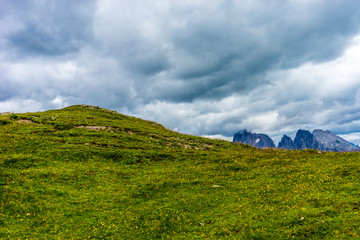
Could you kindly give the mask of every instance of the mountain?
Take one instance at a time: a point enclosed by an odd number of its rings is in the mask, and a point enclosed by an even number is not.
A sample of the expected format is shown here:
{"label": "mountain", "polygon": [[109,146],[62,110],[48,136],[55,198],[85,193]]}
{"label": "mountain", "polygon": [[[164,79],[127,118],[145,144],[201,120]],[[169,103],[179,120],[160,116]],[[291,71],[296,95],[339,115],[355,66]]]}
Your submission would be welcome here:
{"label": "mountain", "polygon": [[289,137],[290,136],[284,135],[278,145],[278,149],[279,148],[290,150],[294,149],[294,144],[293,140]]}
{"label": "mountain", "polygon": [[318,143],[318,149],[322,151],[332,151],[339,152],[354,151],[358,151],[360,147],[357,147],[338,136],[337,136],[329,131],[319,130],[321,129],[317,129],[313,130],[313,135],[317,141]]}
{"label": "mountain", "polygon": [[260,134],[248,132],[245,128],[244,130],[241,130],[234,135],[233,140],[234,143],[240,142],[241,143],[247,144],[260,148],[275,148],[275,145],[273,141],[268,135],[264,134]]}
{"label": "mountain", "polygon": [[297,131],[296,136],[294,140],[294,149],[299,149],[297,150],[306,149],[318,149],[319,145],[316,138],[315,139],[314,135],[309,132],[310,131],[300,129],[300,130]]}
{"label": "mountain", "polygon": [[[342,138],[332,133],[328,130],[326,131],[318,129],[313,130],[313,133],[307,130],[299,129],[296,134],[294,141],[288,136],[284,135],[278,145],[278,149],[279,148],[290,150],[315,149],[322,151],[343,152],[360,151],[360,147],[352,143],[348,142]],[[238,132],[234,134],[233,141],[235,143],[241,143],[250,145],[254,146],[258,148],[275,148],[275,145],[273,141],[268,135],[264,134],[252,133],[246,129]]]}

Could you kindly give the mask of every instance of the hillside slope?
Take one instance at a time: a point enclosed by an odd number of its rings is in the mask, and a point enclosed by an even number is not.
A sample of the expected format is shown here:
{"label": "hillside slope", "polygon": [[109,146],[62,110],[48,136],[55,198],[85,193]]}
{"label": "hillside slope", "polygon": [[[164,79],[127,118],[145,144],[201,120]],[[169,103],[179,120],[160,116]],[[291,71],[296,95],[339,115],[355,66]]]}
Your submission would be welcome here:
{"label": "hillside slope", "polygon": [[169,130],[156,123],[127,116],[108,110],[86,105],[77,105],[58,110],[35,113],[0,115],[0,239],[153,239],[160,238],[171,239],[224,238],[247,239],[334,239],[360,238],[360,173],[359,153],[322,153],[314,150],[290,151],[269,149],[261,150],[245,145],[181,134]]}

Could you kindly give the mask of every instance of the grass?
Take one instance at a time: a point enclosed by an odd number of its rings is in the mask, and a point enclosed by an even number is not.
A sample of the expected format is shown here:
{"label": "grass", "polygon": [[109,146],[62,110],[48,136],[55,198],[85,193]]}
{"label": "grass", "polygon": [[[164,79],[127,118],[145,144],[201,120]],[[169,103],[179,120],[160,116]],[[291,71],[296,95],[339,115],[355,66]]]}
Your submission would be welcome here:
{"label": "grass", "polygon": [[245,145],[181,134],[169,130],[156,123],[122,115],[112,111],[90,106],[77,105],[62,109],[36,113],[14,114],[0,117],[0,239],[211,239],[360,239],[360,170],[359,153],[320,153],[315,150],[291,151],[270,149],[261,150]]}

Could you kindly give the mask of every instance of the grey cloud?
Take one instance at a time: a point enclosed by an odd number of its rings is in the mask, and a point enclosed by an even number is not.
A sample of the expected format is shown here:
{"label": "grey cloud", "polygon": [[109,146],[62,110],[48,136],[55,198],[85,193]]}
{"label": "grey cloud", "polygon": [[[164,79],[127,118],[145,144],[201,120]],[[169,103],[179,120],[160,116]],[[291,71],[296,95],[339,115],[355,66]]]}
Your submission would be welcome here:
{"label": "grey cloud", "polygon": [[[172,67],[168,77],[173,77],[183,82],[185,91],[179,91],[175,94],[163,94],[158,91],[157,96],[163,96],[163,100],[178,102],[185,101],[191,101],[198,98],[223,97],[229,95],[229,88],[233,92],[238,92],[258,86],[264,83],[265,75],[268,71],[285,68],[292,68],[309,61],[317,62],[326,61],[340,55],[348,43],[349,38],[358,33],[359,27],[358,22],[360,15],[358,10],[360,6],[358,2],[340,2],[329,3],[324,1],[319,3],[314,10],[312,5],[305,6],[299,13],[296,6],[286,2],[278,11],[274,6],[268,5],[263,7],[259,5],[251,11],[247,12],[235,7],[226,9],[221,13],[213,16],[211,7],[201,9],[202,14],[185,14],[180,16],[185,23],[182,27],[171,29],[168,34],[172,47],[167,54],[173,56]],[[175,9],[174,17],[178,16]],[[307,17],[301,17],[304,13]],[[335,12],[335,18],[332,17]],[[257,14],[259,10],[261,14]]]}
{"label": "grey cloud", "polygon": [[0,86],[0,102],[3,101],[5,101],[11,98],[15,95],[16,90],[12,83],[11,82],[6,80],[2,80]]}
{"label": "grey cloud", "polygon": [[[328,85],[321,74],[310,76],[315,70],[300,67],[307,64],[320,65],[342,56],[352,42],[352,38],[359,33],[360,1],[274,1],[270,3],[262,1],[115,1],[21,1],[4,1],[0,13],[0,59],[5,73],[0,80],[0,102],[7,106],[18,106],[13,101],[25,102],[29,99],[45,109],[68,104],[90,104],[110,108],[165,124],[169,128],[192,134],[205,135],[223,135],[229,137],[238,129],[246,127],[272,135],[293,134],[299,128],[326,128],[337,132],[348,133],[360,130],[357,122],[360,97],[359,84],[349,83],[340,91],[335,87],[322,91],[319,86]],[[326,72],[329,68],[321,69],[317,72]]]}
{"label": "grey cloud", "polygon": [[24,31],[14,34],[10,39],[11,43],[17,48],[22,51],[29,54],[54,55],[59,55],[70,52],[76,51],[77,47],[73,44],[65,39],[58,38],[55,33],[46,33],[37,27],[29,24]]}
{"label": "grey cloud", "polygon": [[130,69],[136,74],[141,74],[147,76],[151,76],[160,72],[166,70],[170,67],[168,60],[166,56],[160,52],[149,48],[147,52],[144,54],[135,53],[135,54],[123,59],[128,59],[128,60],[124,62],[124,65]]}
{"label": "grey cloud", "polygon": [[5,5],[10,13],[14,12],[12,16],[8,13],[3,15],[3,19],[11,18],[21,26],[19,30],[8,36],[8,44],[20,51],[21,56],[46,55],[44,56],[60,55],[77,51],[81,47],[91,42],[92,38],[92,12],[96,9],[93,1],[82,2],[70,1],[47,1],[42,4],[38,3],[31,4],[30,1],[11,3],[7,0]]}
{"label": "grey cloud", "polygon": [[319,1],[308,4],[292,2],[276,1],[266,5],[262,1],[252,2],[248,8],[239,5],[235,2],[230,1],[225,4],[215,1],[210,3],[168,2],[168,7],[161,6],[162,2],[152,5],[135,1],[134,3],[122,2],[115,2],[110,6],[103,6],[106,12],[97,11],[95,23],[95,37],[108,54],[117,59],[130,75],[134,76],[135,88],[145,103],[158,100],[176,102],[190,102],[196,99],[214,99],[226,97],[234,93],[244,93],[266,83],[266,74],[274,70],[295,67],[309,61],[317,62],[326,61],[339,55],[348,44],[350,38],[358,32],[359,9],[360,3],[354,1],[344,2],[335,2]]}

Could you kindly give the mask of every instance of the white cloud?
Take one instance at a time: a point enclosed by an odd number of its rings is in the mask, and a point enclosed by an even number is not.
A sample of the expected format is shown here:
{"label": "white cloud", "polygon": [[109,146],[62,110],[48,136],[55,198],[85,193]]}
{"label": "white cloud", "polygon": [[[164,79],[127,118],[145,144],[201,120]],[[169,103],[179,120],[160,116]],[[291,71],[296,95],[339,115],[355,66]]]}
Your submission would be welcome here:
{"label": "white cloud", "polygon": [[233,138],[234,137],[226,137],[222,135],[202,135],[200,136],[212,139],[217,139],[224,140],[232,142]]}
{"label": "white cloud", "polygon": [[62,108],[70,105],[67,103],[65,98],[61,96],[58,96],[52,100],[51,103],[57,107],[55,108]]}
{"label": "white cloud", "polygon": [[275,129],[273,128],[278,125],[278,119],[279,115],[276,111],[272,111],[270,112],[264,112],[256,115],[250,116],[249,116],[241,123],[244,127],[245,128],[250,129],[254,129],[254,131],[258,131],[258,130],[267,132],[267,131]]}
{"label": "white cloud", "polygon": [[15,111],[40,110],[84,103],[98,105],[159,122],[172,129],[192,134],[230,138],[239,129],[246,128],[253,131],[266,133],[277,138],[282,134],[292,135],[299,128],[310,129],[323,128],[346,134],[360,129],[356,120],[360,118],[360,71],[357,65],[360,59],[360,37],[354,37],[359,31],[360,5],[358,1],[335,2],[321,1],[275,1],[271,4],[265,4],[261,1],[168,1],[126,1],[102,0],[90,5],[74,3],[71,7],[61,7],[55,0],[51,8],[44,2],[28,3],[29,11],[24,11],[11,1],[6,2],[9,6],[0,18],[0,85],[0,105],[4,111]]}
{"label": "white cloud", "polygon": [[25,99],[11,99],[13,100],[4,101],[0,102],[0,112],[12,112],[16,113],[31,112],[35,112],[43,110],[45,110],[42,103],[40,102],[35,101],[31,99],[23,100]]}
{"label": "white cloud", "polygon": [[[237,94],[217,100],[199,100],[189,103],[181,103],[157,102],[138,107],[134,112],[137,116],[146,117],[164,123],[167,127],[176,128],[180,131],[196,134],[211,133],[206,135],[224,135],[228,138],[239,129],[246,128],[253,131],[266,133],[280,140],[282,134],[293,136],[298,128],[311,130],[315,128],[323,128],[339,132],[344,131],[355,130],[359,127],[353,120],[360,117],[357,113],[360,108],[359,87],[359,69],[355,63],[360,61],[360,46],[359,37],[355,37],[351,46],[337,59],[324,63],[306,63],[296,68],[274,72],[270,72],[267,76],[269,84],[263,85],[244,95]],[[345,126],[343,121],[353,123]],[[344,120],[346,116],[349,120]]]}
{"label": "white cloud", "polygon": [[341,137],[347,141],[348,141],[355,144],[360,145],[360,132],[357,132],[349,134],[344,134],[338,135]]}

